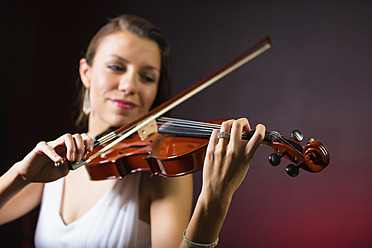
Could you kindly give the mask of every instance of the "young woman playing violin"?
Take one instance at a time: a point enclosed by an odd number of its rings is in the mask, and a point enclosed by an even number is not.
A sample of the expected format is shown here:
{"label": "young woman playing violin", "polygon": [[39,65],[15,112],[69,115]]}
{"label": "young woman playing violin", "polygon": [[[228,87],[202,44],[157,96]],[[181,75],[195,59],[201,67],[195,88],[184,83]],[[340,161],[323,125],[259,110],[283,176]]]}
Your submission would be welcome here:
{"label": "young woman playing violin", "polygon": [[85,57],[80,62],[80,76],[82,83],[82,99],[87,98],[89,102],[84,104],[85,109],[90,108],[89,114],[82,113],[79,119],[80,123],[87,123],[87,134],[64,135],[54,141],[40,143],[22,160],[11,167],[0,179],[0,223],[5,223],[22,216],[41,204],[40,213],[35,236],[35,244],[39,247],[210,247],[216,246],[219,234],[234,193],[242,182],[247,172],[251,159],[265,135],[265,127],[261,125],[256,126],[256,132],[249,141],[243,141],[241,137],[242,132],[251,130],[247,119],[231,120],[224,122],[219,131],[214,130],[210,138],[203,167],[203,185],[194,210],[192,213],[193,184],[191,175],[172,178],[153,176],[146,172],[131,173],[120,180],[91,181],[84,167],[69,172],[66,164],[56,167],[52,162],[60,162],[64,156],[70,161],[81,161],[85,152],[93,150],[93,141],[90,137],[95,137],[111,127],[119,127],[132,122],[169,97],[169,59],[168,44],[160,32],[150,22],[134,16],[123,15],[112,20],[99,31],[92,40]]}

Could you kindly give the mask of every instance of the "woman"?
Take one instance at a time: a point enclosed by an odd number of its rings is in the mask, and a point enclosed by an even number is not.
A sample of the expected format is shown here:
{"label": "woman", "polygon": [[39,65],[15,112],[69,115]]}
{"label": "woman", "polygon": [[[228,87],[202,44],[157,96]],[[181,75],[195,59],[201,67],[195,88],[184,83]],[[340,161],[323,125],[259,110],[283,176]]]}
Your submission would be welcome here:
{"label": "woman", "polygon": [[241,133],[250,129],[248,121],[244,119],[226,121],[222,124],[220,132],[230,135],[220,137],[217,130],[213,130],[208,147],[203,169],[203,186],[190,219],[192,196],[192,175],[174,178],[150,177],[150,173],[134,173],[120,180],[91,181],[87,172],[83,167],[69,173],[66,166],[54,167],[51,162],[59,162],[65,154],[70,161],[80,161],[85,150],[91,151],[94,143],[88,136],[95,137],[110,127],[120,127],[138,118],[163,101],[169,96],[169,55],[167,42],[159,31],[150,23],[138,17],[127,15],[123,15],[112,20],[99,31],[92,40],[85,57],[80,62],[80,76],[82,83],[83,111],[78,120],[80,125],[87,123],[87,135],[65,135],[52,142],[40,142],[32,152],[13,166],[1,177],[0,184],[1,205],[0,223],[5,223],[25,214],[41,203],[41,208],[35,238],[36,245],[42,247],[203,247],[214,247],[234,193],[244,179],[253,155],[263,138],[265,130],[264,125],[257,125],[255,134],[249,142],[241,140]]}

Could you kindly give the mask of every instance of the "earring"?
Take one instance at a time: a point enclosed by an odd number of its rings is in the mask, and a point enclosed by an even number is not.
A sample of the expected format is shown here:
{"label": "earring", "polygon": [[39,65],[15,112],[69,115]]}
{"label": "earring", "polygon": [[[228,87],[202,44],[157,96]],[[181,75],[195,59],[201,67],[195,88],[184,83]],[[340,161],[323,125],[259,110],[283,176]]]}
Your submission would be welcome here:
{"label": "earring", "polygon": [[87,87],[86,89],[83,102],[83,112],[87,115],[89,114],[91,109],[90,108],[89,90]]}

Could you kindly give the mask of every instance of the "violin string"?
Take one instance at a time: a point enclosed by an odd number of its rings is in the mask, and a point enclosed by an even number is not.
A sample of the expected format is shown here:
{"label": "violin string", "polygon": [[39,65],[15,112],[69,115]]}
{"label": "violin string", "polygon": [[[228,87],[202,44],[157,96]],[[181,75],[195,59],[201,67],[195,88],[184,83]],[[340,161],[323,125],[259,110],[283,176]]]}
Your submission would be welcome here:
{"label": "violin string", "polygon": [[273,131],[269,133],[270,136],[272,141],[278,140],[279,141],[282,143],[285,143],[291,146],[280,134],[281,133],[275,132],[277,131]]}
{"label": "violin string", "polygon": [[299,153],[303,155],[303,151],[302,151],[298,149],[285,138],[284,138],[280,135],[281,134],[275,131],[273,131],[269,133],[270,139],[273,142],[278,141],[283,144],[285,144],[291,147],[296,149]]}
{"label": "violin string", "polygon": [[[162,117],[157,120],[157,124],[161,124],[159,131],[164,128],[164,133],[169,132],[170,132],[171,128],[180,128],[177,131],[181,134],[191,134],[196,136],[201,135],[209,136],[211,135],[213,130],[216,129],[220,130],[221,126],[221,125],[213,123],[209,123],[196,121],[185,120],[181,119],[165,117]],[[243,132],[242,137],[243,139],[248,140],[250,139],[253,134],[248,132]],[[265,140],[269,140],[270,133],[266,132],[265,136]],[[276,132],[279,136],[280,136],[280,134]],[[166,132],[165,130],[166,128],[167,130]],[[172,130],[175,131],[174,129]]]}
{"label": "violin string", "polygon": [[[215,129],[220,129],[221,125],[213,123],[210,123],[195,121],[186,120],[174,118],[165,117],[161,117],[156,121],[160,124],[164,125],[165,128],[170,127],[176,127],[184,129],[182,130],[188,129],[193,130],[199,134],[203,131],[205,135],[211,135],[212,131]],[[244,139],[250,139],[251,135],[246,132],[245,131],[242,135]],[[265,138],[266,140],[269,139],[270,132],[269,134],[267,131]],[[280,134],[276,132],[279,136],[280,136]]]}
{"label": "violin string", "polygon": [[171,128],[172,127],[176,127],[184,129],[193,130],[197,131],[198,133],[203,132],[207,134],[211,134],[214,128],[215,129],[220,129],[221,126],[217,124],[209,123],[194,121],[178,119],[176,118],[162,117],[157,120],[158,124],[164,125],[165,129],[167,127]]}
{"label": "violin string", "polygon": [[165,129],[166,128],[178,128],[182,129],[186,131],[192,131],[203,132],[210,133],[216,128],[210,128],[202,126],[193,126],[193,127],[188,125],[177,123],[164,123],[161,127]]}
{"label": "violin string", "polygon": [[219,129],[222,126],[217,124],[211,123],[202,122],[196,121],[186,120],[174,118],[166,117],[161,117],[157,120],[163,123],[170,122],[173,124],[177,124],[181,123],[185,125],[191,125],[197,127],[206,127]]}

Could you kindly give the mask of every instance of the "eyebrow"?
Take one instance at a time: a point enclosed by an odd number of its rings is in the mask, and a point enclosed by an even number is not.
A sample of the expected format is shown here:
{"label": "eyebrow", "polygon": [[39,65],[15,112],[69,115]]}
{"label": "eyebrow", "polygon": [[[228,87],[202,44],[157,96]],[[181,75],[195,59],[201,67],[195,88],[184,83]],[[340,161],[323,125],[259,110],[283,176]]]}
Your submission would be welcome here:
{"label": "eyebrow", "polygon": [[[156,67],[157,66],[148,65],[146,66],[144,66],[144,68],[158,71],[160,72],[160,68]],[[129,61],[122,57],[114,54],[115,55],[111,55],[108,57],[114,57],[127,63],[129,63]]]}

